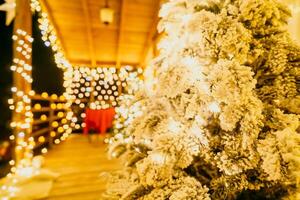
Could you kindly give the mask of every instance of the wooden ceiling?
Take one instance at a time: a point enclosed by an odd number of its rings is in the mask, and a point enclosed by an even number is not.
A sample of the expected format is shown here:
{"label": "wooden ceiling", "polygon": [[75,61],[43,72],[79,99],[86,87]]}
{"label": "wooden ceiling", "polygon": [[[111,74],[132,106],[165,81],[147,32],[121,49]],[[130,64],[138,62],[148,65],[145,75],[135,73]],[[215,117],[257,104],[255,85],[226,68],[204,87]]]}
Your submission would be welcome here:
{"label": "wooden ceiling", "polygon": [[[148,51],[151,51],[151,46],[157,35],[156,29],[158,21],[158,12],[160,5],[164,0],[108,0],[109,7],[114,9],[114,22],[109,25],[103,24],[100,20],[100,9],[105,6],[105,0],[41,0],[56,30],[67,58],[74,65],[97,66],[102,66],[113,65],[118,67],[122,65],[134,65],[144,66],[147,58]],[[299,36],[299,23],[300,11],[298,11],[293,18],[289,27],[292,34],[296,40],[300,41]],[[293,7],[300,8],[299,0],[281,0]]]}
{"label": "wooden ceiling", "polygon": [[88,66],[105,65],[139,65],[144,62],[149,46],[156,34],[156,28],[158,20],[159,0],[108,0],[109,7],[114,9],[114,22],[109,25],[103,24],[100,19],[100,9],[105,6],[105,0],[42,0],[50,19],[55,27],[63,48],[68,59],[74,65],[84,65]]}

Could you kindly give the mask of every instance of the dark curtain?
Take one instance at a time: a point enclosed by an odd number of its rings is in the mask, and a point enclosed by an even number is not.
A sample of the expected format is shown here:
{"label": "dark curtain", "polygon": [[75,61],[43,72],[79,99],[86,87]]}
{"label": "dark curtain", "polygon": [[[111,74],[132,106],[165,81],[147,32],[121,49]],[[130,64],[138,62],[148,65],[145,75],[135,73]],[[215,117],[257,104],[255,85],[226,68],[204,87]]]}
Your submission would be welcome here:
{"label": "dark curtain", "polygon": [[63,85],[63,74],[62,70],[57,67],[54,61],[54,56],[51,47],[46,47],[43,42],[41,38],[41,34],[39,28],[38,29],[37,14],[33,18],[33,36],[34,40],[33,47],[33,58],[32,62],[33,70],[32,74],[34,82],[33,81],[32,88],[38,93],[47,92],[50,94],[55,94],[60,95],[64,92]]}

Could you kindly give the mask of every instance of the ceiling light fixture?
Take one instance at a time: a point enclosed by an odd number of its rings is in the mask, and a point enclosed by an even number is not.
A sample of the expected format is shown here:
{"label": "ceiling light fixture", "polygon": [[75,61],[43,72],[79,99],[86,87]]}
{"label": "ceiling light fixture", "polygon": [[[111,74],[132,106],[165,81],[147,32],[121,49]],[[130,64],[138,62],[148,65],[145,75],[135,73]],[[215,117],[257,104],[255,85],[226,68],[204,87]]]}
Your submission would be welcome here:
{"label": "ceiling light fixture", "polygon": [[111,8],[109,8],[108,1],[109,0],[105,0],[105,7],[100,9],[100,19],[103,24],[108,25],[112,23],[114,19],[114,10]]}

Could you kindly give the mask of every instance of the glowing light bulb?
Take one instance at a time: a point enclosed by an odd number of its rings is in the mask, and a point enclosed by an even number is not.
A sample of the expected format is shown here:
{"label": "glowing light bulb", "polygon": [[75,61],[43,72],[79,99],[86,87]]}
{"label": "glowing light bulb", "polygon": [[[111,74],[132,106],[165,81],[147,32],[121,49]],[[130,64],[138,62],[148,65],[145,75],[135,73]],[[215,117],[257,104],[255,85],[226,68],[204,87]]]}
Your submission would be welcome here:
{"label": "glowing light bulb", "polygon": [[38,140],[40,143],[44,143],[45,141],[45,137],[44,136],[40,136],[38,139]]}
{"label": "glowing light bulb", "polygon": [[24,138],[25,137],[25,133],[23,132],[19,132],[18,135],[19,138]]}
{"label": "glowing light bulb", "polygon": [[59,97],[55,94],[52,94],[51,97],[53,99],[57,99]]}
{"label": "glowing light bulb", "polygon": [[48,93],[44,92],[40,95],[44,98],[48,98]]}
{"label": "glowing light bulb", "polygon": [[55,122],[52,122],[52,127],[54,127],[55,128],[59,126],[57,125],[59,125],[57,121],[53,121]]}
{"label": "glowing light bulb", "polygon": [[44,154],[48,152],[47,148],[43,148],[41,151],[41,153],[42,153]]}
{"label": "glowing light bulb", "polygon": [[45,46],[49,47],[51,44],[49,41],[47,41],[43,44],[45,44]]}
{"label": "glowing light bulb", "polygon": [[40,118],[42,121],[46,121],[47,119],[47,115],[44,114],[40,116]]}
{"label": "glowing light bulb", "polygon": [[50,134],[51,137],[55,137],[56,136],[56,132],[55,131],[51,131]]}
{"label": "glowing light bulb", "polygon": [[41,109],[41,104],[38,103],[34,105],[34,109],[39,110]]}
{"label": "glowing light bulb", "polygon": [[14,140],[16,138],[14,137],[16,136],[13,135],[9,136],[10,141],[11,140]]}

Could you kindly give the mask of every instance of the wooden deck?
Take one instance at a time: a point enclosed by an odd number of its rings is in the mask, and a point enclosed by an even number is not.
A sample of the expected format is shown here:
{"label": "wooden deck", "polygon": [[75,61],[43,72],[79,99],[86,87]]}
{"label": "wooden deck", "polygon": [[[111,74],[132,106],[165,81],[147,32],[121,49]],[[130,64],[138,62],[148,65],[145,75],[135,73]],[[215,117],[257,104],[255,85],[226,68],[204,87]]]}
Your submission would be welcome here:
{"label": "wooden deck", "polygon": [[88,142],[87,138],[81,135],[72,135],[66,141],[52,149],[46,156],[45,168],[49,169],[60,174],[60,177],[55,182],[49,197],[47,200],[101,200],[101,195],[105,189],[105,181],[99,177],[100,172],[111,171],[120,168],[120,165],[117,160],[111,161],[107,159],[107,155],[105,150],[106,146],[103,142],[97,141]]}

